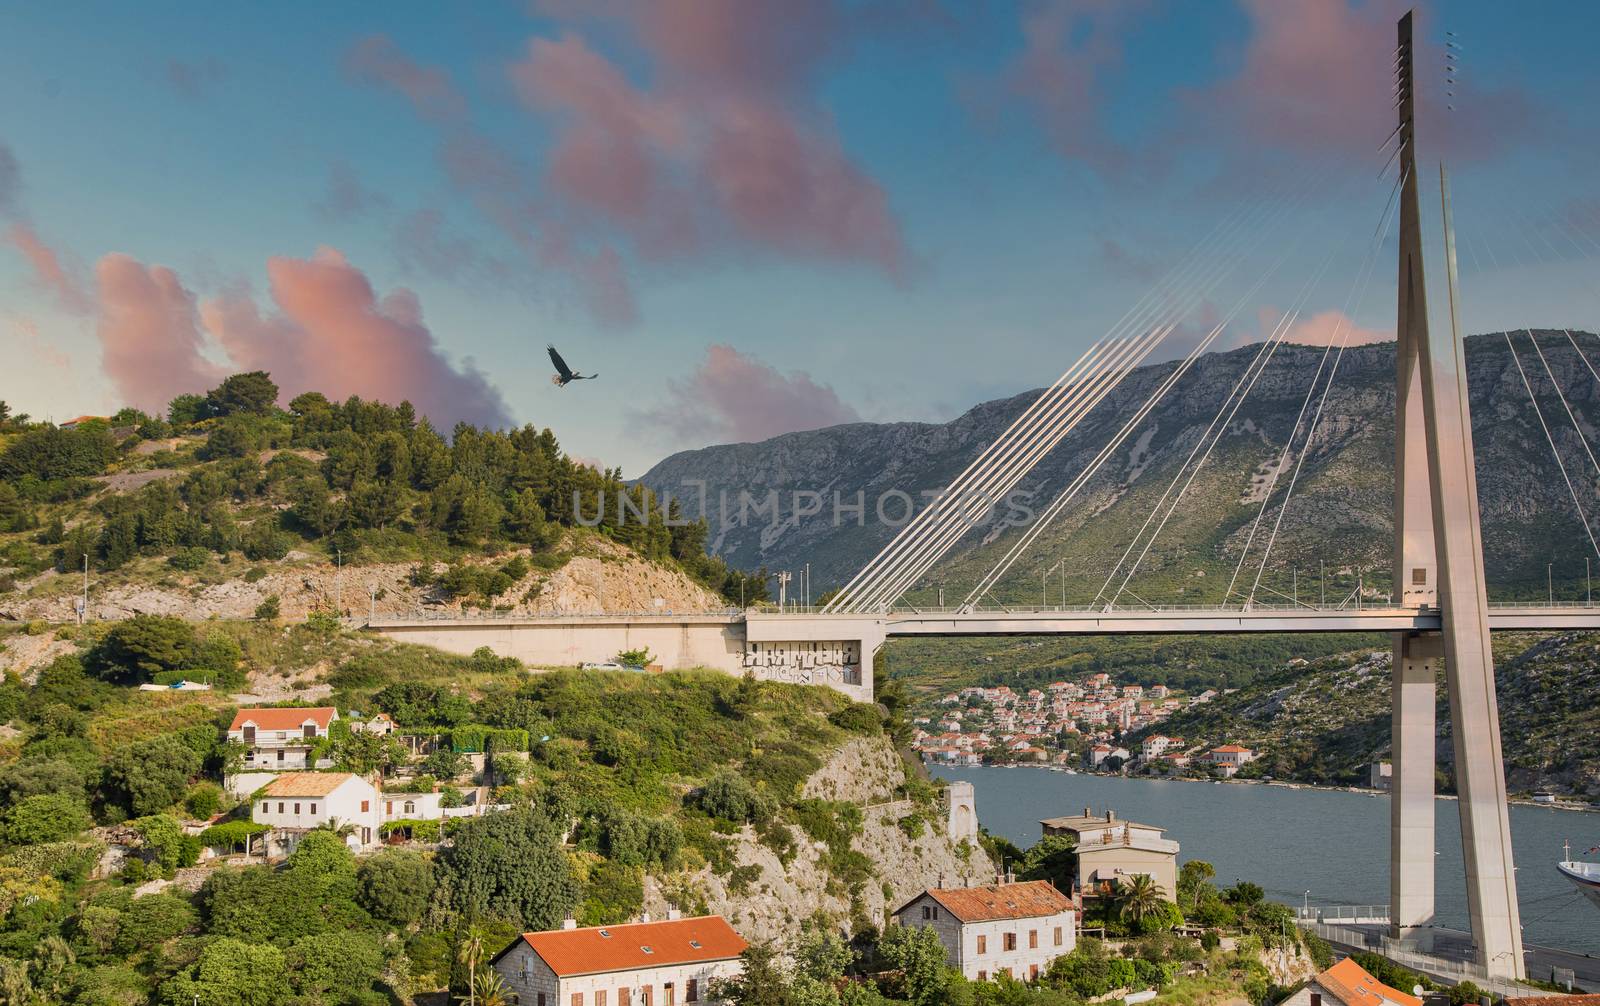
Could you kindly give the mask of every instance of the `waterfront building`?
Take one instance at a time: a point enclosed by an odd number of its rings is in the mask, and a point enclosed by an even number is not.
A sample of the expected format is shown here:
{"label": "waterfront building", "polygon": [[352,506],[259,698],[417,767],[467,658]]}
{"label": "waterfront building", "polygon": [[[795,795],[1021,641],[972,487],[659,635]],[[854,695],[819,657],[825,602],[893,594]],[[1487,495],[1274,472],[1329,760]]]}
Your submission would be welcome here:
{"label": "waterfront building", "polygon": [[1279,1006],[1423,1006],[1422,999],[1383,984],[1349,957],[1345,958],[1328,969],[1314,976],[1306,986],[1283,1001]]}
{"label": "waterfront building", "polygon": [[1109,809],[1102,815],[1096,815],[1086,806],[1083,814],[1046,819],[1040,822],[1043,835],[1073,835],[1077,840],[1078,884],[1085,897],[1111,896],[1121,879],[1142,874],[1152,877],[1165,900],[1176,901],[1178,842],[1164,838],[1164,828],[1120,819]]}
{"label": "waterfront building", "polygon": [[934,929],[944,947],[948,963],[972,980],[985,981],[1004,975],[1020,980],[1035,979],[1056,958],[1071,952],[1075,945],[1077,912],[1072,901],[1046,881],[1002,882],[985,886],[926,889],[893,913],[899,925]]}
{"label": "waterfront building", "polygon": [[311,752],[319,740],[328,737],[333,722],[339,718],[334,707],[281,707],[277,708],[244,708],[237,711],[227,733],[228,740],[242,745],[246,750],[244,761],[244,770],[267,771],[292,771],[316,767],[311,762]]}
{"label": "waterfront building", "polygon": [[748,945],[719,914],[685,919],[672,912],[666,920],[579,928],[570,919],[561,930],[523,933],[490,961],[521,1006],[677,1006],[708,1001],[708,987],[713,980],[736,977],[742,969],[740,955]]}
{"label": "waterfront building", "polygon": [[1208,761],[1219,769],[1226,777],[1232,777],[1244,766],[1255,758],[1254,752],[1247,748],[1234,744],[1227,744],[1212,749],[1208,754]]}

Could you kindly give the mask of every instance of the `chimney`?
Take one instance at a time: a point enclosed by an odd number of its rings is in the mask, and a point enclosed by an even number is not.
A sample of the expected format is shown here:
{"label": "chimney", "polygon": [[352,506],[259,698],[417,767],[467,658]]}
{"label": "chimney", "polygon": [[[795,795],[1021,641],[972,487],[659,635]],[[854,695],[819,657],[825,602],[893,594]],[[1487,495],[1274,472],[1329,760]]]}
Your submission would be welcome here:
{"label": "chimney", "polygon": [[576,930],[577,924],[574,915],[569,912],[564,919],[562,925],[562,930]]}
{"label": "chimney", "polygon": [[676,921],[682,918],[681,912],[677,905],[671,901],[667,903],[666,917],[668,921]]}
{"label": "chimney", "polygon": [[941,871],[938,875],[937,885],[937,889],[943,889],[945,886],[945,876]]}
{"label": "chimney", "polygon": [[1092,816],[1092,810],[1090,806],[1086,805],[1084,808],[1083,816],[1087,818]]}
{"label": "chimney", "polygon": [[649,911],[642,910],[639,915],[639,923],[648,923],[652,921]]}
{"label": "chimney", "polygon": [[1108,823],[1113,822],[1116,820],[1115,814],[1114,810],[1108,809],[1106,813],[1106,818]]}

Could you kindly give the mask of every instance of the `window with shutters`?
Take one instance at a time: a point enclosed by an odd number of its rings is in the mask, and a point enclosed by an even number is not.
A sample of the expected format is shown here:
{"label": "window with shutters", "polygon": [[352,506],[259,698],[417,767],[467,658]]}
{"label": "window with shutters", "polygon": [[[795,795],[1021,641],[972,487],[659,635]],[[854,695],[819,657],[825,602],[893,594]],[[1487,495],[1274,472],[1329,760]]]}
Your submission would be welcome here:
{"label": "window with shutters", "polygon": [[1028,944],[1030,949],[1038,949],[1038,935],[1037,930],[1030,930],[1028,934]]}
{"label": "window with shutters", "polygon": [[987,953],[987,938],[984,934],[977,936],[977,954],[982,955]]}
{"label": "window with shutters", "polygon": [[317,804],[311,803],[309,806],[309,813],[312,815],[316,815],[317,811]]}
{"label": "window with shutters", "polygon": [[607,992],[604,990],[597,990],[595,993],[595,1006],[607,1006]]}
{"label": "window with shutters", "polygon": [[293,804],[293,812],[296,816],[301,814],[301,805],[298,801]]}
{"label": "window with shutters", "polygon": [[303,729],[303,736],[307,739],[314,739],[317,735],[317,729],[314,723],[307,723]]}
{"label": "window with shutters", "polygon": [[685,1003],[695,1003],[699,1001],[698,990],[698,979],[691,978],[686,980],[685,995]]}
{"label": "window with shutters", "polygon": [[1062,927],[1058,926],[1054,928],[1053,938],[1055,946],[1063,946],[1063,931]]}
{"label": "window with shutters", "polygon": [[1003,949],[1006,951],[1013,951],[1017,949],[1017,933],[1005,933],[1003,936]]}

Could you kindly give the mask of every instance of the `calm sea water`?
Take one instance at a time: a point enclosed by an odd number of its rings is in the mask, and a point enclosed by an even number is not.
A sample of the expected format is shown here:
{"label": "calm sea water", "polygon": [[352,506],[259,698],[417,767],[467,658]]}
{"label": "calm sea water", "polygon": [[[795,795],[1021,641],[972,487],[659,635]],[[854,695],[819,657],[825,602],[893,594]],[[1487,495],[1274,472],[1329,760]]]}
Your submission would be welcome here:
{"label": "calm sea water", "polygon": [[[1040,818],[1111,808],[1121,817],[1163,827],[1181,846],[1180,861],[1203,859],[1215,865],[1219,887],[1243,878],[1262,885],[1273,899],[1299,906],[1307,889],[1311,904],[1385,904],[1389,902],[1388,859],[1389,800],[1383,795],[1259,785],[1230,785],[1068,774],[1029,768],[933,769],[937,776],[974,783],[979,819],[985,827],[1025,848],[1040,837]],[[1600,814],[1513,805],[1511,823],[1524,937],[1530,943],[1588,953],[1600,952],[1600,911],[1580,897],[1555,868],[1566,840],[1578,851],[1600,844]],[[1437,813],[1436,901],[1440,925],[1465,931],[1468,927],[1457,802],[1439,799]]]}

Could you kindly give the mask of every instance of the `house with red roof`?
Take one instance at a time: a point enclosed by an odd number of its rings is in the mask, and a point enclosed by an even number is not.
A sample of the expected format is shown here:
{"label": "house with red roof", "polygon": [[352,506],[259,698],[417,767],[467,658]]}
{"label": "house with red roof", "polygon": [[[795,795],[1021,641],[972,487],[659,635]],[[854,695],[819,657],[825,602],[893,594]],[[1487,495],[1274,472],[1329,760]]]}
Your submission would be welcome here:
{"label": "house with red roof", "polygon": [[948,963],[971,980],[986,981],[1005,975],[1022,981],[1036,978],[1055,958],[1071,952],[1075,945],[1076,911],[1073,901],[1046,881],[1004,882],[984,886],[927,889],[893,913],[899,925],[934,929],[945,949]]}
{"label": "house with red roof", "polygon": [[[1424,1006],[1421,998],[1385,985],[1350,958],[1345,958],[1312,978],[1303,988],[1285,1000],[1280,1006]],[[1508,1003],[1517,1001],[1509,998]]]}
{"label": "house with red roof", "polygon": [[1224,775],[1230,777],[1237,773],[1243,766],[1253,760],[1255,756],[1252,750],[1236,744],[1226,744],[1209,750],[1207,760],[1213,765],[1219,768]]}
{"label": "house with red roof", "polygon": [[312,764],[311,752],[319,740],[328,737],[338,713],[334,707],[278,707],[274,708],[243,708],[238,710],[228,730],[227,738],[246,747],[244,769],[258,771],[292,771],[325,766]]}
{"label": "house with red roof", "polygon": [[490,961],[521,1006],[677,1006],[710,1001],[708,991],[711,981],[736,977],[743,970],[740,955],[748,945],[719,914],[682,919],[673,911],[667,919],[609,926],[577,927],[570,919],[563,929],[522,934]]}

